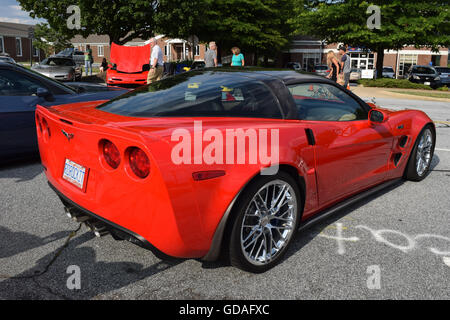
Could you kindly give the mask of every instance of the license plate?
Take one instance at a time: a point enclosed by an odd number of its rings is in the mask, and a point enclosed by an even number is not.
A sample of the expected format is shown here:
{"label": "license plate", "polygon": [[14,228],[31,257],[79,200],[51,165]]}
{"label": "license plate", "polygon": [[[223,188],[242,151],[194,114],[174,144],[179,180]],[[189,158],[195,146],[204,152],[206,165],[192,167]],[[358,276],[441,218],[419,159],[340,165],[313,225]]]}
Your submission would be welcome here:
{"label": "license plate", "polygon": [[431,85],[431,83],[429,82],[424,82],[424,85]]}
{"label": "license plate", "polygon": [[84,188],[85,182],[85,178],[86,180],[88,169],[68,159],[66,159],[63,174],[63,178],[74,185],[83,190]]}

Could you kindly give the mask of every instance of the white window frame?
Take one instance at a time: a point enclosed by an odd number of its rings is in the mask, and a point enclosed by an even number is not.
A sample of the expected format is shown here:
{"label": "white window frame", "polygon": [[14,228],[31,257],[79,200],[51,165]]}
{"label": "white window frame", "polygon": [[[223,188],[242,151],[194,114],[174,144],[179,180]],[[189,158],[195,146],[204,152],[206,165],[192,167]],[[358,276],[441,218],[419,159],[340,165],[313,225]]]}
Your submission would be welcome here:
{"label": "white window frame", "polygon": [[103,45],[99,45],[97,46],[98,52],[98,57],[104,57],[104,47]]}
{"label": "white window frame", "polygon": [[5,53],[4,37],[2,36],[0,36],[1,48],[0,53]]}
{"label": "white window frame", "polygon": [[194,56],[199,56],[200,54],[200,46],[198,45],[197,44],[194,48]]}
{"label": "white window frame", "polygon": [[[22,57],[23,53],[22,43],[22,39],[21,37],[17,37],[15,38],[16,56],[18,57]],[[19,49],[20,47],[20,55],[18,51],[17,53],[17,40],[19,40],[19,45],[20,43]]]}

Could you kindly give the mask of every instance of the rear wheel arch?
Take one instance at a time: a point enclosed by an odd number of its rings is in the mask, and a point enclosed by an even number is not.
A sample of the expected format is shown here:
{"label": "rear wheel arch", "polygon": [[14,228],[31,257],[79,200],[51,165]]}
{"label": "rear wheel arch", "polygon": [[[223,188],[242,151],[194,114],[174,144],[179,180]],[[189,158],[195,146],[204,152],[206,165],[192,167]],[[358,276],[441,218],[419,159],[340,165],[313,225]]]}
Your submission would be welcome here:
{"label": "rear wheel arch", "polygon": [[[228,246],[234,222],[238,213],[233,208],[235,207],[245,190],[249,188],[256,179],[261,176],[258,172],[247,182],[233,201],[229,209],[230,211],[228,217],[226,218],[226,222],[223,234],[221,238],[220,253],[220,258],[225,258],[228,251]],[[299,215],[299,220],[301,220],[304,208],[305,203],[306,191],[306,185],[305,181],[303,177],[294,166],[287,164],[280,164],[278,171],[285,173],[291,177],[296,183],[300,191],[300,199],[301,203],[299,207],[300,210]]]}

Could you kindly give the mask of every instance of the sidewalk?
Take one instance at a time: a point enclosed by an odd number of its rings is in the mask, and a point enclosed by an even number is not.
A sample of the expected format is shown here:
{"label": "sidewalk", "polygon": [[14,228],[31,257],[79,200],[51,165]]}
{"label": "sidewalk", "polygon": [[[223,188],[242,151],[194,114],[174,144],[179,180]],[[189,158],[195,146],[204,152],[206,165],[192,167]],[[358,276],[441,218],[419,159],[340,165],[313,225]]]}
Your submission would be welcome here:
{"label": "sidewalk", "polygon": [[[386,88],[370,87],[365,87],[361,86],[353,87],[351,85],[351,91],[360,97],[364,97],[387,98],[403,99],[412,100],[438,101],[446,102],[450,102],[450,92],[421,90],[411,89]],[[447,94],[449,98],[441,98],[422,96],[392,92],[393,91],[403,91],[407,92],[409,91],[429,93],[432,92],[437,92]]]}

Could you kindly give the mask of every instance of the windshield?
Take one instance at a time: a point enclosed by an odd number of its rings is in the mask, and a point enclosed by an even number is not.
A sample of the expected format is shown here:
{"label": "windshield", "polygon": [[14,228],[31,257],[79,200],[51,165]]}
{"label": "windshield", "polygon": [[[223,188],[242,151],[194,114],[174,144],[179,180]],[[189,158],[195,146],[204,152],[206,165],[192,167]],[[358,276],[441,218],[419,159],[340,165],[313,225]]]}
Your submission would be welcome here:
{"label": "windshield", "polygon": [[67,48],[63,50],[58,53],[57,55],[67,56],[72,54],[73,48]]}
{"label": "windshield", "polygon": [[414,67],[412,71],[413,73],[424,74],[435,74],[435,70],[433,68],[427,67]]}
{"label": "windshield", "polygon": [[383,72],[394,72],[393,68],[388,67],[384,67],[386,68],[383,68]]}
{"label": "windshield", "polygon": [[208,72],[206,73],[188,72],[144,86],[110,101],[97,108],[107,112],[134,117],[158,117],[162,116],[173,117],[242,117],[265,118],[281,118],[281,111],[278,103],[268,87],[261,82],[248,78],[225,73]]}
{"label": "windshield", "polygon": [[59,87],[61,90],[72,94],[76,94],[78,92],[77,91],[70,87],[62,83],[45,76],[42,74],[37,72],[32,69],[28,69],[18,64],[15,65],[19,68],[20,68],[26,72],[31,73],[33,73],[34,76],[39,78],[43,78],[47,81],[52,83],[52,85]]}
{"label": "windshield", "polygon": [[55,58],[46,58],[48,59],[44,59],[41,64],[43,65],[56,66],[74,66],[74,64],[73,60],[69,59]]}

